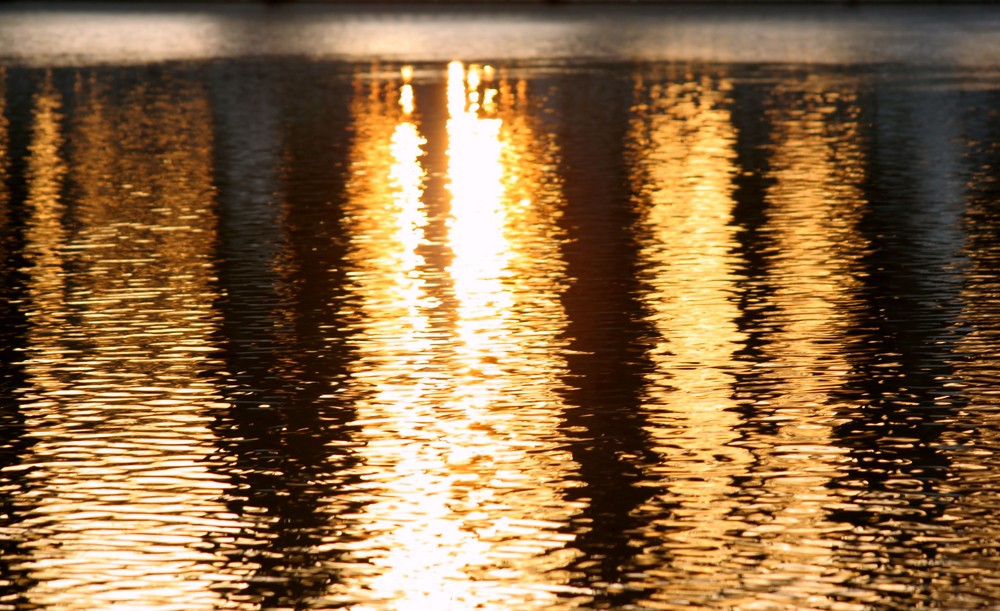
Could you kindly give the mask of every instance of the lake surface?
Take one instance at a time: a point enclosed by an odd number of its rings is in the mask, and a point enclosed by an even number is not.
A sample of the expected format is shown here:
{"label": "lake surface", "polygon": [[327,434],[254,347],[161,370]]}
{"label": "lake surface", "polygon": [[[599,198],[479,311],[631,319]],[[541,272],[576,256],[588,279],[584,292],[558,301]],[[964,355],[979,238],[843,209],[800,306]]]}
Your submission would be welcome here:
{"label": "lake surface", "polygon": [[13,6],[0,13],[0,235],[0,610],[414,609],[968,609],[1000,606],[1000,70],[998,9],[826,10],[569,9],[364,11],[334,8],[35,9]]}

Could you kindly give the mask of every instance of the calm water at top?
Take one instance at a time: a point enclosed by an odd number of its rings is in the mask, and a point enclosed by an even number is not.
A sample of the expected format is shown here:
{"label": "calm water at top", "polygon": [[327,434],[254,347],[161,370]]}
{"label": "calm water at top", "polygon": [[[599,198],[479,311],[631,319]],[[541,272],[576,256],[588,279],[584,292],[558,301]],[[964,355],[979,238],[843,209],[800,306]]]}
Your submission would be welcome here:
{"label": "calm water at top", "polygon": [[[399,18],[309,8],[264,22],[227,15],[211,30],[223,39],[268,40],[261,53],[198,48],[192,55],[118,56],[120,38],[28,52],[9,43],[72,32],[66,13],[10,12],[0,28],[0,609],[824,609],[1000,608],[1000,73],[982,60],[998,35],[981,24],[997,19],[997,10],[965,15],[958,29],[926,27],[949,51],[912,47],[918,62],[896,62],[912,30],[893,29],[888,15],[776,20],[758,47],[750,30],[720,44],[725,62],[680,50],[714,21],[596,12],[504,14],[496,18],[503,31],[646,32],[636,48],[678,49],[678,59],[597,49],[596,58],[572,60],[541,47],[501,50],[495,39],[475,48],[498,53],[435,57],[453,48],[446,38],[463,18],[486,31],[492,15],[430,12]],[[363,45],[342,56],[276,45],[262,33],[355,21],[374,31],[399,32],[413,60],[371,52]],[[803,31],[824,31],[814,44],[841,51],[826,63],[768,55]],[[109,22],[203,30],[205,16],[94,13]],[[445,51],[413,43],[413,31],[437,31]],[[884,36],[888,55],[851,55]],[[657,47],[656,26],[689,41]]]}

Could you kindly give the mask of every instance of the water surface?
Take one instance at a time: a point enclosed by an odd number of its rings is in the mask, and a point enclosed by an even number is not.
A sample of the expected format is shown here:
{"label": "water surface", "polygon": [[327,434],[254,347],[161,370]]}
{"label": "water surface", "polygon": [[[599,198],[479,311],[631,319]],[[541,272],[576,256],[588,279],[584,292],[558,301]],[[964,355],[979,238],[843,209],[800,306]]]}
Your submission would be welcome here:
{"label": "water surface", "polygon": [[842,609],[981,608],[999,605],[1000,453],[1000,81],[990,69],[946,62],[777,62],[608,58],[573,61],[495,57],[341,59],[293,54],[213,55],[154,62],[112,62],[84,57],[8,62],[0,81],[0,609]]}

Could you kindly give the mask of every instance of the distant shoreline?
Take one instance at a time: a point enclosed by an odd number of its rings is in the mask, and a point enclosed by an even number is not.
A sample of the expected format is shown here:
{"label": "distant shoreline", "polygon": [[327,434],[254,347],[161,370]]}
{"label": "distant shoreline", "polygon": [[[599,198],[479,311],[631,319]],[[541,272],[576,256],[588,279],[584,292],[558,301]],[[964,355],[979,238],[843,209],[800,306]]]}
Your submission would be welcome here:
{"label": "distant shoreline", "polygon": [[0,0],[0,7],[21,6],[50,6],[54,8],[70,8],[82,4],[93,6],[102,4],[118,6],[135,5],[175,5],[198,6],[225,5],[334,5],[358,8],[382,8],[420,6],[462,7],[547,6],[557,7],[562,6],[628,7],[643,6],[679,6],[692,7],[738,5],[793,6],[842,6],[846,5],[891,6],[919,5],[948,7],[964,5],[1000,5],[1000,0],[959,0],[954,2],[946,0],[178,0],[98,0],[94,2],[74,2],[70,0]]}
{"label": "distant shoreline", "polygon": [[568,0],[552,6],[543,0],[461,1],[346,2],[338,0],[275,2],[230,0],[202,2],[12,2],[0,0],[0,63],[8,65],[64,65],[129,64],[271,56],[349,61],[446,62],[451,60],[560,63],[670,61],[735,64],[942,66],[951,69],[1000,70],[1000,3],[965,3],[849,1],[751,2],[740,0],[707,0],[702,3],[645,0],[627,3],[592,0]]}

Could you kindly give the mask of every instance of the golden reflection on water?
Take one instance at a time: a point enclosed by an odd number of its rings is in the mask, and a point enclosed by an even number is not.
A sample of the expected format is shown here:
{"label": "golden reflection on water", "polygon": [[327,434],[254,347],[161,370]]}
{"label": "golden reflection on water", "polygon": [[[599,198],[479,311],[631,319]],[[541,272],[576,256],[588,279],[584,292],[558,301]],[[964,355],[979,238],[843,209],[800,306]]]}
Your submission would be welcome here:
{"label": "golden reflection on water", "polygon": [[[574,464],[560,448],[558,380],[565,366],[553,348],[565,320],[559,302],[561,264],[553,241],[556,195],[539,188],[536,201],[517,197],[534,186],[530,170],[519,167],[541,142],[514,118],[484,113],[481,94],[497,95],[489,83],[490,71],[454,62],[447,68],[447,186],[451,203],[447,219],[430,218],[421,198],[428,182],[426,140],[409,115],[414,112],[411,90],[378,81],[359,88],[354,109],[359,167],[344,223],[351,241],[348,259],[356,361],[350,379],[340,391],[356,398],[358,458],[358,514],[348,516],[351,562],[345,583],[330,594],[337,601],[359,601],[354,608],[374,608],[389,604],[399,609],[552,608],[567,579],[559,571],[573,556],[560,529],[579,508],[561,498]],[[428,239],[427,227],[444,221],[446,228],[440,238]],[[542,267],[530,267],[536,256],[552,257]],[[450,261],[444,270],[432,262]]]}
{"label": "golden reflection on water", "polygon": [[[137,89],[121,107],[106,103],[107,92],[97,83],[80,76],[76,84],[74,121],[61,115],[62,96],[48,81],[36,95],[28,164],[27,283],[29,323],[24,402],[25,430],[36,441],[23,460],[28,491],[20,500],[27,512],[21,524],[33,557],[25,565],[34,584],[24,596],[39,608],[95,610],[108,608],[211,609],[221,604],[212,588],[223,580],[215,556],[203,550],[205,537],[237,530],[218,498],[225,486],[207,465],[213,451],[210,408],[216,398],[211,384],[198,376],[211,352],[213,288],[210,261],[214,224],[211,206],[210,118],[206,98],[200,91],[181,91],[160,105]],[[70,176],[79,189],[70,227],[65,224],[64,188]],[[146,146],[154,146],[160,155],[148,156]],[[70,175],[63,151],[73,162]]]}
{"label": "golden reflection on water", "polygon": [[[676,553],[672,566],[650,570],[651,577],[668,578],[676,569],[711,574],[735,550],[725,539],[726,532],[740,525],[733,519],[730,497],[738,491],[733,478],[746,472],[751,456],[746,449],[735,447],[740,419],[734,398],[735,374],[741,372],[736,354],[747,339],[738,327],[736,232],[732,219],[735,166],[735,133],[728,107],[730,86],[725,78],[705,78],[698,82],[653,84],[636,91],[646,103],[634,114],[632,140],[644,143],[636,151],[634,180],[641,195],[637,232],[644,290],[642,300],[655,333],[648,352],[655,368],[648,374],[643,401],[654,451],[662,456],[662,463],[653,470],[664,479],[667,492],[640,511],[672,517],[653,521]],[[672,512],[662,511],[663,502],[678,504]]]}
{"label": "golden reflection on water", "polygon": [[766,195],[769,217],[764,226],[769,246],[764,256],[766,295],[758,306],[769,312],[762,326],[762,357],[754,374],[767,383],[767,395],[756,395],[753,407],[756,421],[774,426],[770,444],[756,449],[750,489],[755,509],[746,516],[750,528],[745,534],[767,543],[769,553],[743,580],[779,601],[825,608],[861,609],[860,603],[843,602],[843,581],[854,575],[854,568],[838,564],[835,549],[840,534],[850,530],[850,525],[830,520],[830,512],[845,508],[847,500],[828,484],[844,477],[851,461],[832,429],[854,413],[855,406],[841,403],[838,395],[852,372],[852,330],[862,309],[858,295],[864,272],[862,260],[867,247],[859,227],[865,194],[860,190],[864,169],[854,83],[811,79],[780,89],[769,117],[773,124],[772,176],[775,182]]}
{"label": "golden reflection on water", "polygon": [[[27,607],[76,610],[319,607],[426,609],[690,608],[855,610],[894,604],[913,592],[935,602],[968,595],[991,575],[995,392],[995,216],[989,189],[966,208],[955,195],[947,212],[968,222],[921,253],[915,268],[936,260],[937,275],[906,296],[917,314],[881,310],[897,294],[866,276],[878,263],[895,264],[879,219],[898,202],[866,203],[867,170],[896,162],[894,150],[875,157],[859,116],[863,87],[851,77],[814,76],[747,83],[733,67],[693,76],[675,67],[643,67],[632,91],[614,90],[627,147],[599,160],[605,131],[585,132],[601,145],[562,159],[557,139],[575,116],[569,87],[548,99],[506,69],[452,62],[442,74],[405,65],[387,77],[382,65],[355,73],[352,88],[331,87],[330,118],[349,100],[349,147],[314,137],[316,119],[285,125],[295,88],[267,90],[266,112],[232,108],[242,89],[211,77],[207,87],[185,76],[111,80],[101,71],[39,73],[13,97],[0,67],[0,249],[22,267],[3,271],[1,289],[15,296],[12,361],[0,372],[19,386],[2,468],[4,564],[17,575],[1,585]],[[635,276],[613,285],[615,316],[573,301],[563,248],[587,283],[586,260],[597,256]],[[919,322],[912,363],[874,343],[881,324]],[[615,190],[586,188],[618,181],[625,167],[629,208],[613,216]],[[939,196],[934,175],[913,202],[938,221],[942,210],[919,199]],[[570,340],[597,347],[594,359],[568,359]],[[746,99],[766,110],[747,132]],[[581,313],[570,339],[564,299]],[[626,216],[633,225],[615,228],[604,244],[603,226]],[[586,320],[614,320],[613,331],[586,329]],[[554,90],[569,81],[561,74],[537,78]],[[565,245],[568,231],[585,238],[586,249]],[[564,220],[565,192],[581,207]],[[243,131],[250,117],[263,117],[269,125]],[[568,379],[594,375],[581,388],[567,389]],[[325,272],[330,286],[303,287]]]}
{"label": "golden reflection on water", "polygon": [[[959,566],[970,579],[959,587],[970,601],[990,595],[980,584],[996,576],[996,570],[987,559],[993,552],[992,542],[1000,541],[1000,525],[993,519],[1000,504],[1000,489],[995,484],[1000,455],[993,449],[1000,446],[1000,434],[994,424],[1000,411],[1000,348],[1000,328],[994,322],[1000,314],[1000,257],[995,249],[984,248],[985,244],[995,245],[1000,223],[995,191],[985,190],[984,194],[970,193],[966,219],[964,252],[971,254],[968,273],[975,281],[965,283],[961,290],[963,306],[960,318],[970,331],[962,335],[957,347],[964,358],[954,358],[954,377],[944,404],[962,404],[950,417],[962,421],[968,428],[948,431],[942,438],[941,448],[949,454],[948,480],[942,487],[959,502],[950,502],[941,517],[954,525],[954,529],[933,542],[933,552],[948,558],[948,566]],[[973,171],[969,185],[984,185],[996,180],[995,166],[985,164]],[[933,602],[948,601],[958,587],[940,579],[941,587],[931,592]],[[968,541],[991,542],[991,546],[983,551],[968,549]],[[953,123],[946,132],[951,142],[960,141]],[[964,434],[974,430],[978,441],[970,443]]]}
{"label": "golden reflection on water", "polygon": [[[857,234],[860,161],[854,119],[834,120],[831,96],[846,95],[808,89],[803,100],[775,108],[774,185],[768,194],[767,232],[772,246],[766,252],[765,302],[750,306],[765,309],[762,360],[755,366],[743,365],[739,355],[750,338],[740,327],[741,264],[733,219],[736,139],[726,78],[706,78],[694,82],[641,85],[637,91],[643,101],[635,115],[632,139],[637,143],[634,181],[640,197],[638,235],[644,303],[656,334],[648,353],[656,367],[647,376],[645,403],[650,435],[663,462],[652,470],[663,478],[663,492],[641,510],[651,515],[650,523],[671,555],[670,565],[646,570],[647,578],[669,581],[680,570],[693,575],[682,584],[661,590],[650,603],[670,607],[669,600],[747,588],[759,594],[727,597],[727,604],[751,608],[767,599],[781,605],[809,604],[828,609],[846,573],[835,568],[831,549],[839,526],[825,518],[841,501],[824,486],[843,474],[844,453],[831,436],[838,409],[830,394],[850,368],[845,337],[853,321],[851,299],[865,242]],[[774,394],[753,396],[752,419],[776,427],[774,435],[746,437],[739,390],[740,379],[765,375]],[[740,555],[756,542],[761,556],[752,562]],[[749,478],[757,483],[749,488],[741,482]],[[729,570],[737,581],[725,581]]]}
{"label": "golden reflection on water", "polygon": [[60,148],[65,140],[62,132],[61,97],[52,85],[51,74],[47,74],[39,92],[35,95],[32,136],[27,164],[27,197],[30,208],[26,231],[26,254],[32,267],[31,300],[36,306],[31,314],[37,321],[38,326],[54,326],[60,323],[60,315],[64,310],[59,306],[64,290],[63,281],[61,248],[65,246],[66,234],[61,221],[65,208],[61,199],[61,192],[67,169],[60,155]]}

